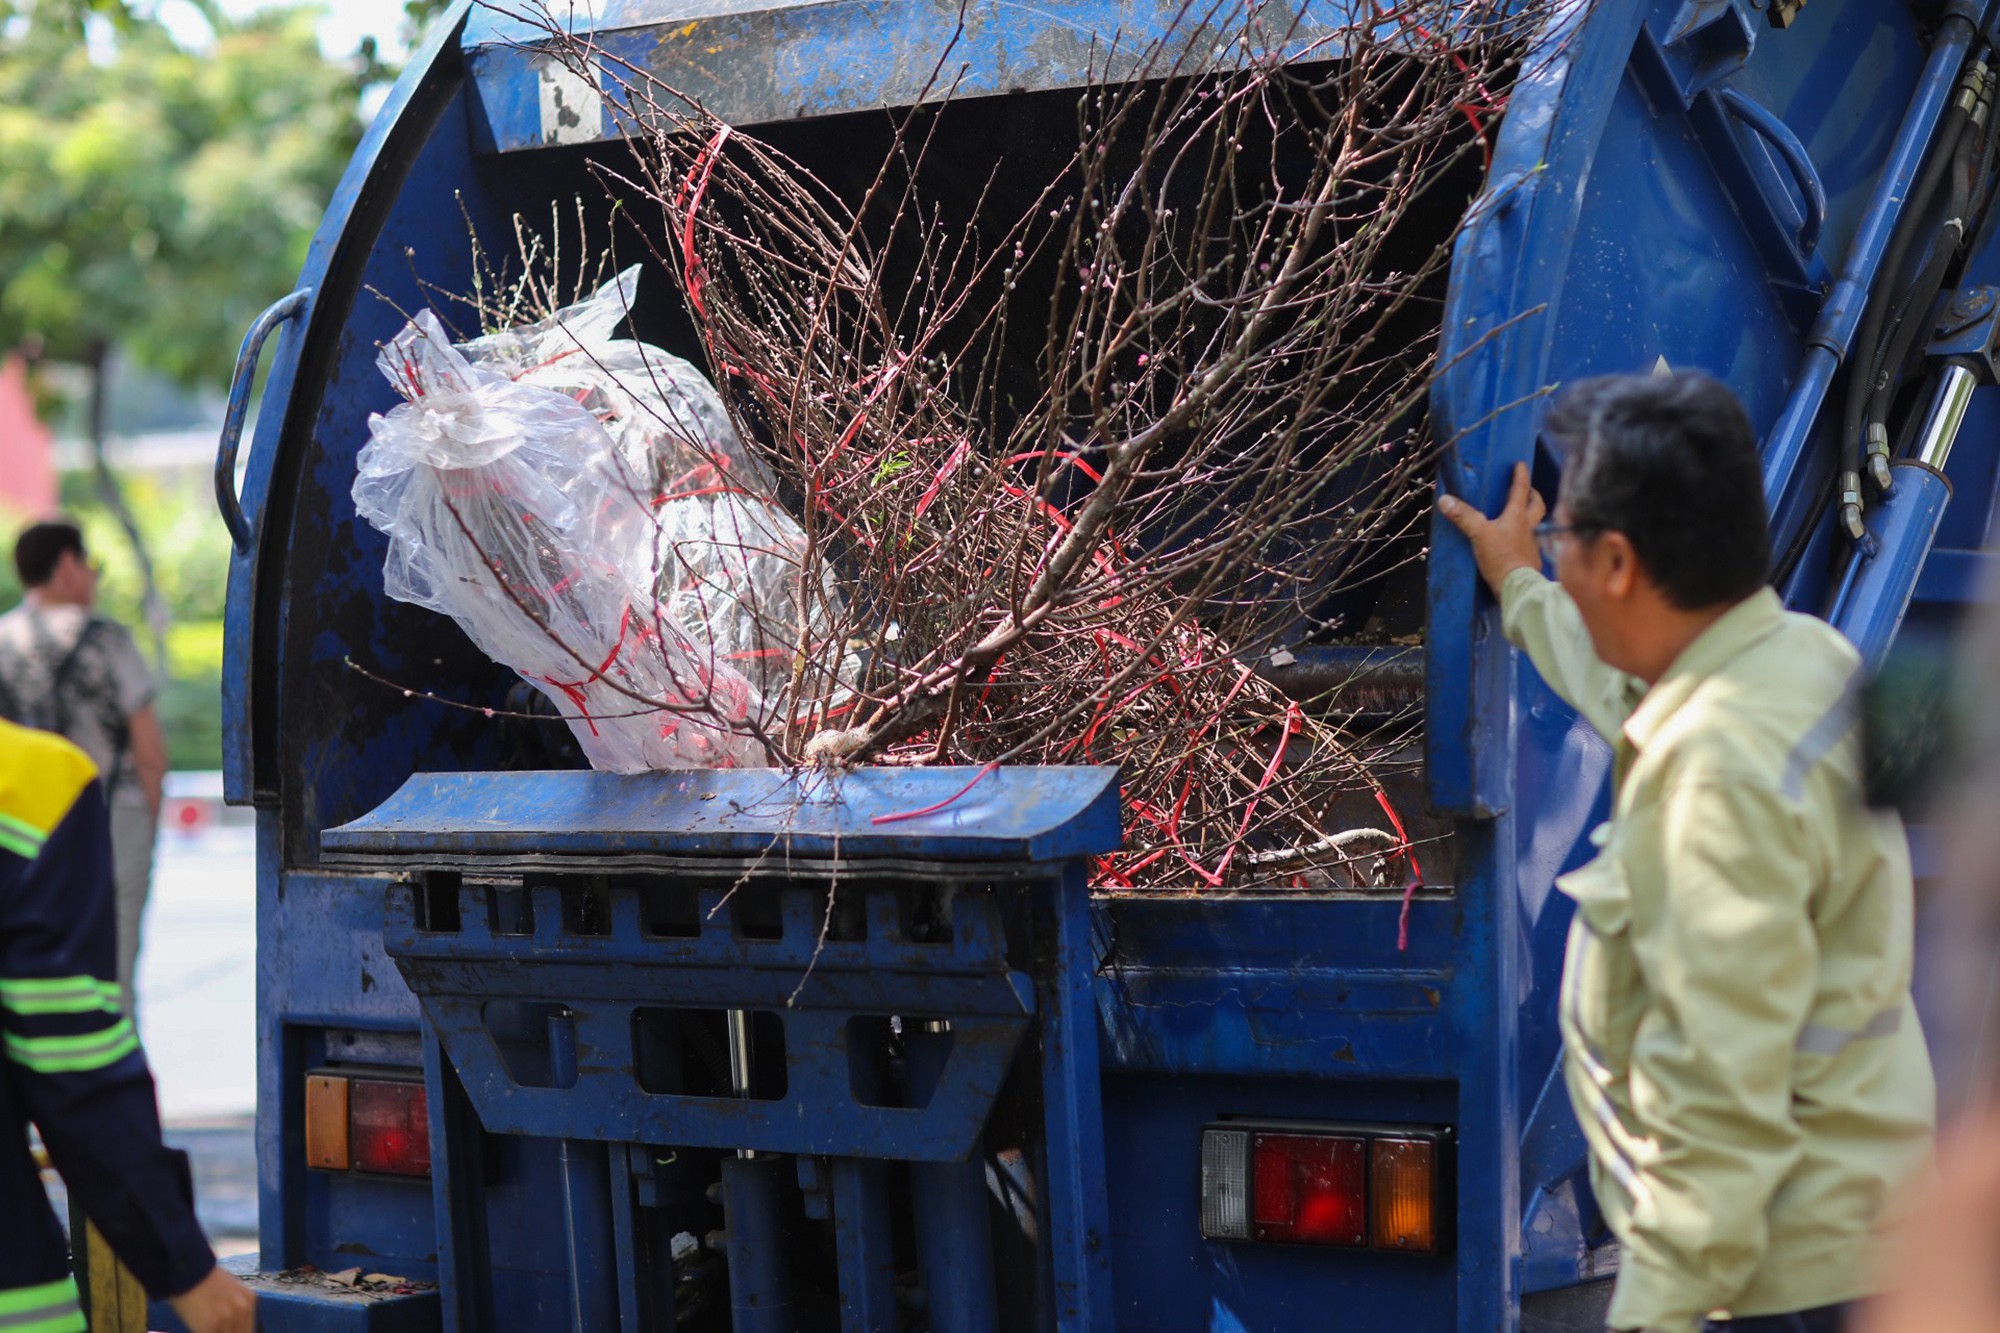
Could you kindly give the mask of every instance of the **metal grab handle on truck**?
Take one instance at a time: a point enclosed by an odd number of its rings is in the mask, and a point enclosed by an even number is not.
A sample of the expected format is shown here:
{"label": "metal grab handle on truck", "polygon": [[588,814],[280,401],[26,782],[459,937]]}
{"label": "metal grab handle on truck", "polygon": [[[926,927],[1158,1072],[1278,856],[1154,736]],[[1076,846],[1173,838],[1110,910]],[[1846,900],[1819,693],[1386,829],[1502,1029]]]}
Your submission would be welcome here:
{"label": "metal grab handle on truck", "polygon": [[252,535],[235,486],[235,470],[241,434],[247,414],[249,396],[264,343],[276,327],[303,312],[312,294],[312,288],[299,288],[277,301],[261,314],[246,333],[234,367],[216,459],[215,486],[218,507],[237,553],[248,553]]}
{"label": "metal grab handle on truck", "polygon": [[1763,106],[1736,89],[1724,88],[1715,91],[1722,110],[1764,140],[1789,168],[1802,197],[1804,216],[1795,239],[1800,255],[1809,258],[1816,250],[1825,219],[1826,199],[1824,188],[1803,144],[1785,123]]}

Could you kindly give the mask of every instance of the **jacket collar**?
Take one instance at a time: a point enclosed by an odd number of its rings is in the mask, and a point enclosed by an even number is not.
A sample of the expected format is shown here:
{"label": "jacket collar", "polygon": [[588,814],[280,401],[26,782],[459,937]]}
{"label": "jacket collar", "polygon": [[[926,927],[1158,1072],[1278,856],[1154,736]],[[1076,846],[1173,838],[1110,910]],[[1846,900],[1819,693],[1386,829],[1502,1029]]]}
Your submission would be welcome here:
{"label": "jacket collar", "polygon": [[1783,605],[1774,590],[1764,587],[1731,608],[1690,643],[1646,694],[1622,726],[1623,737],[1635,749],[1641,749],[1690,698],[1702,682],[1781,627],[1785,613]]}

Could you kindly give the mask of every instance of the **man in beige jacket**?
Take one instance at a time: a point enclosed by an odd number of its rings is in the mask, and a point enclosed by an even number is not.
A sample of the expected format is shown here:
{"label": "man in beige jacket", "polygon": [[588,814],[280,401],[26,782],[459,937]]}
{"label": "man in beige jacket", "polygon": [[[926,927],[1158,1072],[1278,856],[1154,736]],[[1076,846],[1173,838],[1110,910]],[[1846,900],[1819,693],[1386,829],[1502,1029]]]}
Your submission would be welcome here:
{"label": "man in beige jacket", "polygon": [[1754,436],[1735,397],[1706,374],[1662,377],[1612,376],[1575,385],[1552,409],[1543,434],[1566,459],[1553,523],[1519,467],[1503,512],[1489,521],[1461,500],[1441,499],[1442,513],[1470,539],[1482,575],[1500,600],[1506,636],[1614,748],[1612,819],[1593,834],[1600,855],[1557,883],[1576,903],[1560,997],[1567,1087],[1590,1150],[1592,1187],[1622,1250],[1610,1321],[1615,1330],[1834,1333],[1850,1303],[1875,1291],[1874,1248],[1888,1196],[1928,1160],[1934,1113],[1933,1076],[1910,997],[1912,889],[1901,822],[1863,807],[1854,706],[1859,656],[1824,622],[1786,611],[1765,581],[1771,555]]}

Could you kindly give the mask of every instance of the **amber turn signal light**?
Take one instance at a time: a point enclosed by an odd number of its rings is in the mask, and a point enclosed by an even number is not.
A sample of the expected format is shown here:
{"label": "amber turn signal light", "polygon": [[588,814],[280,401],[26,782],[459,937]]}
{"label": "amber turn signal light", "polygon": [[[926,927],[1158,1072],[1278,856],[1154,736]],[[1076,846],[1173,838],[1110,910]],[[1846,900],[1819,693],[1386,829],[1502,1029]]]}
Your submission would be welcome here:
{"label": "amber turn signal light", "polygon": [[1370,1234],[1372,1247],[1416,1254],[1434,1253],[1437,1248],[1437,1146],[1434,1139],[1379,1137],[1370,1142]]}
{"label": "amber turn signal light", "polygon": [[349,1111],[349,1080],[344,1076],[308,1075],[306,1081],[305,1114],[305,1136],[307,1164],[311,1167],[328,1170],[344,1171],[350,1168]]}

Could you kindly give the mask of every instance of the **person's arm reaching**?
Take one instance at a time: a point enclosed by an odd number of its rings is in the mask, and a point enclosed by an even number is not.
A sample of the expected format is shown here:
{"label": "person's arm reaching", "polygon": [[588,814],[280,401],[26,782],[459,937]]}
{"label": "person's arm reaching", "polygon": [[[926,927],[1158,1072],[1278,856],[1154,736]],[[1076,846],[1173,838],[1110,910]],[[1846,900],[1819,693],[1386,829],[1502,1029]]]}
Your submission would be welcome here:
{"label": "person's arm reaching", "polygon": [[218,1277],[213,1254],[195,1219],[186,1157],[162,1143],[152,1080],[131,1019],[120,1012],[115,973],[115,915],[107,809],[87,757],[70,746],[54,746],[34,771],[43,818],[7,817],[7,850],[25,862],[0,901],[0,1076],[8,1081],[14,1101],[34,1124],[71,1193],[150,1296],[189,1301],[195,1331],[250,1329],[251,1294],[225,1272]]}
{"label": "person's arm reaching", "polygon": [[151,813],[156,819],[162,809],[164,778],[168,768],[168,756],[165,737],[154,706],[148,703],[130,715],[128,722],[129,745],[134,772]]}
{"label": "person's arm reaching", "polygon": [[164,778],[169,762],[164,735],[155,706],[157,689],[153,673],[127,627],[99,618],[91,628],[101,636],[116,695],[116,703],[125,720],[126,746],[138,786],[153,816],[156,820],[162,807]]}
{"label": "person's arm reaching", "polygon": [[253,1333],[256,1325],[256,1296],[242,1281],[218,1265],[200,1282],[186,1292],[169,1297],[169,1302],[178,1317],[194,1333]]}
{"label": "person's arm reaching", "polygon": [[1653,894],[1659,910],[1634,914],[1632,947],[1652,1002],[1636,1030],[1629,1084],[1635,1127],[1654,1147],[1637,1165],[1630,1226],[1623,1237],[1619,1285],[1609,1316],[1610,1327],[1693,1333],[1709,1310],[1730,1306],[1764,1260],[1771,1198],[1797,1161],[1803,1139],[1792,1109],[1793,1070],[1816,989],[1819,954],[1808,903],[1812,879],[1800,816],[1776,792],[1736,779],[1689,777],[1670,788],[1645,839],[1663,852],[1644,859],[1666,878]]}
{"label": "person's arm reaching", "polygon": [[1534,529],[1546,515],[1546,504],[1532,487],[1527,466],[1517,463],[1503,511],[1490,520],[1461,499],[1440,495],[1439,511],[1468,538],[1481,575],[1501,605],[1503,631],[1508,640],[1527,654],[1546,683],[1609,740],[1614,737],[1644,691],[1634,678],[1605,664],[1597,655],[1573,601],[1557,584],[1543,577]]}

